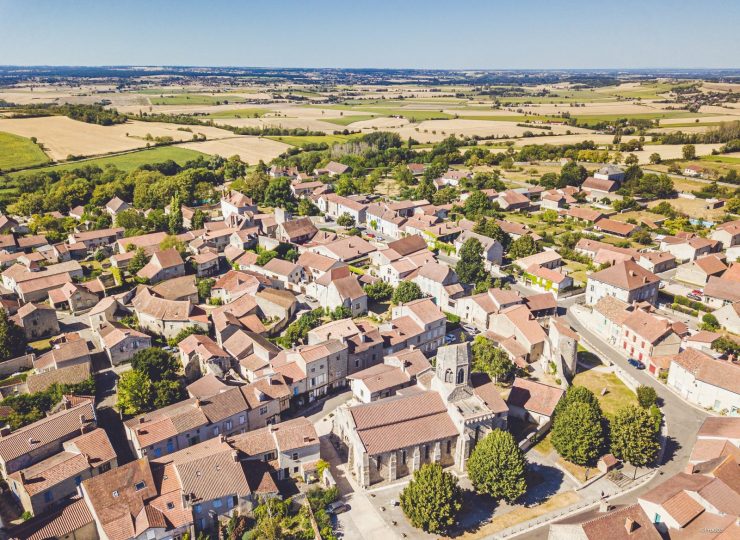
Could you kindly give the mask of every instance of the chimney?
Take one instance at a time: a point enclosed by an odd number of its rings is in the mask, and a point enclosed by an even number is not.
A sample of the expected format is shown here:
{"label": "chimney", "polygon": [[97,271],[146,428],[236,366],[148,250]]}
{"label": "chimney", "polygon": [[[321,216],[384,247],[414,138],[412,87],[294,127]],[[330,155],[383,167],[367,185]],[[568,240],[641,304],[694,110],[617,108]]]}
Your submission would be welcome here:
{"label": "chimney", "polygon": [[23,470],[20,470],[19,473],[20,478],[21,482],[21,484],[25,484],[25,474]]}
{"label": "chimney", "polygon": [[4,437],[10,434],[11,433],[11,429],[9,425],[5,424],[1,429],[0,427],[0,437]]}
{"label": "chimney", "polygon": [[238,452],[239,451],[233,450],[231,454],[234,462],[238,463],[239,459]]}
{"label": "chimney", "polygon": [[303,437],[303,442],[306,443],[310,442],[311,439],[309,435],[308,437],[307,435]]}
{"label": "chimney", "polygon": [[199,408],[201,407],[201,400],[198,398],[196,398],[195,402],[195,406]]}
{"label": "chimney", "polygon": [[145,422],[145,418],[146,417],[143,416],[139,417],[139,422],[140,424],[144,424]]}
{"label": "chimney", "polygon": [[64,396],[63,399],[63,409],[65,410],[69,410],[71,407],[71,403],[67,396]]}
{"label": "chimney", "polygon": [[627,532],[627,533],[631,535],[638,527],[638,524],[633,520],[629,518],[627,518],[624,525]]}

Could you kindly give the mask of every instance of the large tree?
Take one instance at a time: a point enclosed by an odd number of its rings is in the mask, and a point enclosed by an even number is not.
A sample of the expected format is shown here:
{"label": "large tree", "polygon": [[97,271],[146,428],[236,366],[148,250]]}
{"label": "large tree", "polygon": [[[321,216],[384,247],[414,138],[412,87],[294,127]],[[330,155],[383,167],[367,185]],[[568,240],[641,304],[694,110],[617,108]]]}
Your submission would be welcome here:
{"label": "large tree", "polygon": [[504,249],[508,249],[509,246],[512,240],[509,234],[505,232],[495,220],[483,217],[479,220],[474,227],[473,232],[497,240],[502,245]]}
{"label": "large tree", "polygon": [[150,380],[155,381],[166,379],[172,379],[176,377],[178,369],[180,365],[177,359],[165,351],[159,348],[151,347],[139,351],[133,356],[131,364],[133,370],[144,373]]}
{"label": "large tree", "polygon": [[123,373],[119,379],[117,387],[117,407],[124,415],[136,415],[150,410],[153,391],[152,383],[145,373],[133,369]]}
{"label": "large tree", "polygon": [[456,517],[462,506],[462,493],[459,487],[457,478],[448,472],[444,471],[439,464],[425,464],[415,472],[413,478],[400,494],[401,508],[414,527],[420,528],[427,532],[442,533],[456,523]]}
{"label": "large tree", "polygon": [[509,379],[514,372],[514,366],[505,351],[495,346],[493,341],[483,336],[476,336],[472,345],[473,363],[473,371],[478,372],[487,373],[495,383],[496,382]]}
{"label": "large tree", "polygon": [[265,191],[264,198],[264,205],[272,207],[279,207],[289,209],[293,208],[295,201],[294,197],[292,193],[290,180],[286,177],[280,177],[270,181]]}
{"label": "large tree", "polygon": [[183,222],[182,205],[179,197],[176,193],[171,200],[168,221],[168,230],[171,235],[176,235],[181,231]]}
{"label": "large tree", "polygon": [[23,329],[10,320],[5,309],[0,308],[0,361],[6,360],[20,356],[25,352],[26,338]]}
{"label": "large tree", "polygon": [[411,281],[402,281],[393,293],[392,298],[393,303],[398,304],[410,302],[422,297],[422,293],[419,285]]}
{"label": "large tree", "polygon": [[561,456],[571,462],[583,466],[592,464],[597,459],[604,444],[604,432],[602,418],[590,404],[576,401],[571,403],[556,416],[553,424],[551,441],[554,447]]}
{"label": "large tree", "polygon": [[149,257],[146,252],[143,248],[137,248],[132,258],[126,268],[131,275],[135,275],[148,263]]}
{"label": "large tree", "polygon": [[379,280],[374,283],[365,285],[364,290],[370,300],[381,302],[389,300],[393,294],[394,290],[392,286],[387,282]]}
{"label": "large tree", "polygon": [[539,253],[539,249],[535,240],[529,235],[523,235],[512,242],[509,248],[508,256],[513,260],[518,259]]}
{"label": "large tree", "polygon": [[460,249],[459,254],[460,259],[456,265],[455,270],[461,283],[477,283],[485,279],[486,273],[483,261],[483,246],[477,238],[470,238],[465,241]]}
{"label": "large tree", "polygon": [[583,386],[574,385],[569,387],[565,394],[558,403],[555,408],[554,413],[555,417],[570,404],[578,402],[588,404],[598,415],[603,417],[602,411],[598,399],[591,390]]}
{"label": "large tree", "polygon": [[526,458],[511,434],[506,431],[495,429],[477,443],[468,461],[468,476],[475,490],[479,493],[489,495],[495,499],[502,499],[508,502],[514,502],[525,493],[527,487],[525,475],[526,471]]}
{"label": "large tree", "polygon": [[659,429],[648,411],[640,407],[634,406],[627,406],[617,411],[610,425],[611,450],[616,457],[625,461],[636,467],[647,465],[655,460],[660,447],[659,438]]}

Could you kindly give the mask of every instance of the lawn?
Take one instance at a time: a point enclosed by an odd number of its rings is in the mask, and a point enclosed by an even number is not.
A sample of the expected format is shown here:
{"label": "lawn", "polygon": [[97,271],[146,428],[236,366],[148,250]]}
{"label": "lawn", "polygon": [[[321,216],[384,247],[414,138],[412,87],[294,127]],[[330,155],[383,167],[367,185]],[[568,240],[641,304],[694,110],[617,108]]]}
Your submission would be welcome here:
{"label": "lawn", "polygon": [[208,118],[217,119],[248,118],[258,118],[270,112],[270,110],[262,108],[246,108],[244,109],[239,109],[219,111],[207,115]]}
{"label": "lawn", "polygon": [[721,163],[732,164],[740,164],[740,157],[736,157],[719,155],[710,155],[706,156],[699,157],[701,161],[705,161]]}
{"label": "lawn", "polygon": [[565,261],[568,270],[568,274],[573,280],[575,285],[581,284],[585,284],[587,280],[588,265],[574,261],[567,260],[569,261]]}
{"label": "lawn", "polygon": [[142,165],[165,162],[169,159],[181,164],[205,155],[197,151],[175,146],[164,146],[139,150],[112,156],[76,161],[13,173],[10,177],[32,173],[70,170],[90,166],[96,166],[103,167],[107,165],[113,165],[122,170],[127,171],[134,170]]}
{"label": "lawn", "polygon": [[41,148],[35,143],[31,139],[8,133],[0,132],[0,170],[16,169],[33,166],[45,163],[50,161]]}
{"label": "lawn", "polygon": [[[573,385],[584,386],[593,392],[599,400],[602,410],[607,417],[612,418],[617,410],[627,405],[638,405],[636,395],[613,373],[594,368],[581,371],[573,378]],[[602,397],[601,393],[604,388],[608,390]]]}
{"label": "lawn", "polygon": [[245,98],[237,96],[226,94],[222,96],[216,96],[197,94],[180,94],[176,95],[167,95],[160,97],[150,98],[151,105],[212,105],[232,103],[245,103]]}

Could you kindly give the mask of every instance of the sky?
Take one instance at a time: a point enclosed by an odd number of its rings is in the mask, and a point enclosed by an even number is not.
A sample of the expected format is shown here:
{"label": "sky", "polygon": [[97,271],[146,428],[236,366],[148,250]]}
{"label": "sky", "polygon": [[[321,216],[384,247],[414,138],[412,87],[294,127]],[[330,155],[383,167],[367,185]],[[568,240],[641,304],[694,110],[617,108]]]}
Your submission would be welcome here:
{"label": "sky", "polygon": [[0,65],[166,65],[211,66],[460,69],[740,68],[740,0],[425,0],[300,0],[145,0],[0,0]]}

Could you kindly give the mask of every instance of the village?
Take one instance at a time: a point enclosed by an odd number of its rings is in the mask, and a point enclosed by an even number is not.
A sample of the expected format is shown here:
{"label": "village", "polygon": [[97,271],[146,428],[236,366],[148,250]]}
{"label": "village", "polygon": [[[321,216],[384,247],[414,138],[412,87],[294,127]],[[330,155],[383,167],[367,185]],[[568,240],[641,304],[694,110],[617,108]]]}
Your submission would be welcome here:
{"label": "village", "polygon": [[[3,351],[0,413],[7,423],[0,434],[0,460],[4,482],[0,519],[9,538],[213,538],[243,515],[262,523],[260,508],[333,490],[333,501],[309,522],[350,538],[432,538],[434,532],[474,530],[501,538],[534,530],[532,521],[590,512],[589,519],[551,525],[550,538],[604,538],[605,531],[620,530],[643,539],[717,529],[716,539],[738,535],[740,430],[740,262],[740,219],[735,215],[686,233],[664,234],[666,216],[641,211],[625,221],[615,202],[629,200],[631,212],[650,201],[621,195],[626,169],[613,164],[591,165],[584,181],[551,188],[519,181],[501,189],[476,187],[480,173],[460,165],[433,176],[428,163],[407,163],[399,171],[410,185],[431,186],[428,197],[399,198],[372,193],[336,194],[336,187],[352,173],[351,166],[331,159],[310,171],[273,163],[261,173],[281,189],[284,206],[269,206],[238,190],[244,175],[216,187],[218,201],[187,206],[175,195],[164,210],[168,230],[130,235],[126,222],[151,212],[115,195],[95,210],[80,206],[49,214],[50,220],[74,219],[74,230],[58,242],[48,241],[37,218],[6,213],[0,217],[3,317],[0,324]],[[432,527],[405,517],[407,491],[437,465],[466,491],[454,527]],[[579,407],[590,400],[611,426],[611,448],[598,426],[594,443],[563,419],[586,425]],[[562,441],[565,428],[582,445],[575,449]],[[456,194],[449,203],[433,204],[442,190]],[[638,501],[606,511],[633,492]],[[572,244],[554,243],[548,237],[571,234]],[[109,226],[97,228],[95,215],[104,215]],[[563,158],[563,172],[576,163]]]}

